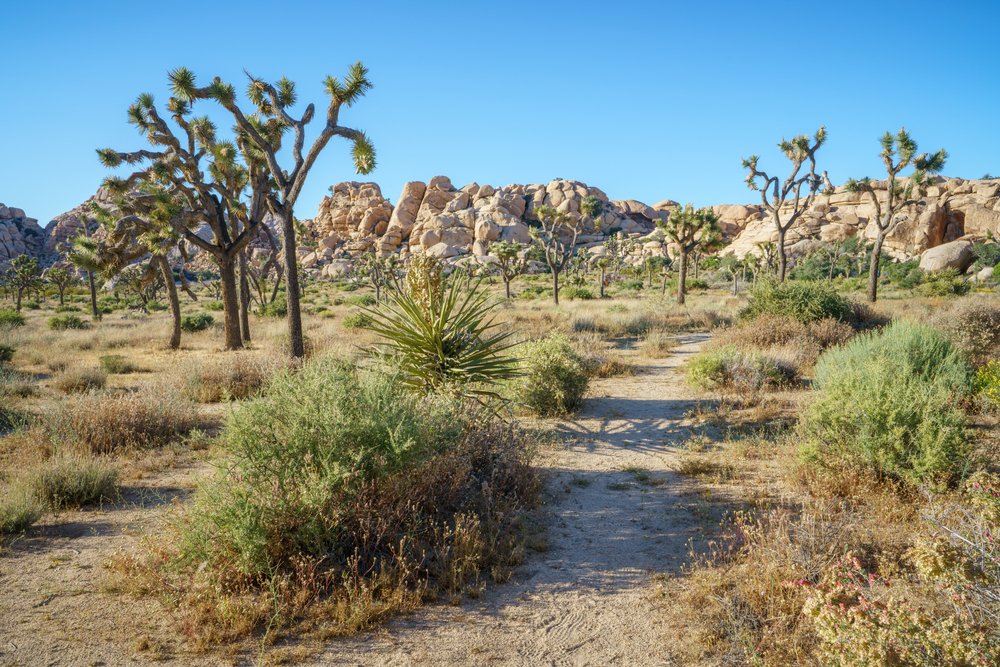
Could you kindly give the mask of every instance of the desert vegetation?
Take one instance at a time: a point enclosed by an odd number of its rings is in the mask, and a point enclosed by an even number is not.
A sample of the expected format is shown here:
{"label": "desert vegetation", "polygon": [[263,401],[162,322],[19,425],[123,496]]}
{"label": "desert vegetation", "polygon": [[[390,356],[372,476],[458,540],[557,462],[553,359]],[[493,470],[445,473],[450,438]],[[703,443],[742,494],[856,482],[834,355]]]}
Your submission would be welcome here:
{"label": "desert vegetation", "polygon": [[946,179],[946,152],[922,153],[906,129],[879,138],[886,179],[852,178],[836,188],[823,168],[827,127],[776,144],[787,168],[778,176],[759,154],[735,162],[760,203],[707,206],[616,200],[580,181],[455,187],[446,176],[407,183],[394,205],[375,183],[338,182],[308,220],[299,199],[335,138],[345,139],[358,175],[376,168],[374,141],[358,127],[373,80],[361,62],[322,82],[324,104],[302,103],[294,81],[246,75],[242,91],[219,76],[203,80],[183,66],[167,73],[164,99],[142,92],[126,111],[143,147],[95,151],[109,174],[96,195],[42,233],[20,211],[0,204],[0,577],[0,660],[78,664],[410,664],[615,664],[971,666],[1000,664],[1000,430],[999,179]]}

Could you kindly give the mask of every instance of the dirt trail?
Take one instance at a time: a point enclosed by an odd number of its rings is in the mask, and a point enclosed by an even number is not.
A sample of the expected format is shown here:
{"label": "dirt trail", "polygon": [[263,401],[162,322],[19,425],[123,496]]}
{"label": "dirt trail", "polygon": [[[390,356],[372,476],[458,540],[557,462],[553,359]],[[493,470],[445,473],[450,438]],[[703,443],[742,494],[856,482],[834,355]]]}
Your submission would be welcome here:
{"label": "dirt trail", "polygon": [[580,415],[560,427],[568,439],[567,445],[545,455],[542,465],[552,472],[547,486],[552,496],[548,551],[532,555],[509,583],[491,587],[483,597],[454,607],[431,606],[374,634],[332,642],[313,665],[673,665],[664,650],[669,629],[658,619],[650,576],[655,573],[676,571],[686,558],[689,540],[698,538],[704,522],[693,513],[695,486],[675,473],[679,447],[688,433],[683,415],[696,404],[678,369],[708,337],[690,334],[670,357],[646,364],[636,376],[596,381]]}

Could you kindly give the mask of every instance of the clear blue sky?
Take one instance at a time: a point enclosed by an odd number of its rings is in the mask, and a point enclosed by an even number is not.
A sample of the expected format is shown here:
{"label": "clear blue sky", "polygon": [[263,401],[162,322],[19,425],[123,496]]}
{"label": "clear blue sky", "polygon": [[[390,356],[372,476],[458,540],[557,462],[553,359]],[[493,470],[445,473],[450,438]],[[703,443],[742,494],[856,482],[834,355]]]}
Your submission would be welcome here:
{"label": "clear blue sky", "polygon": [[[905,124],[925,150],[945,147],[952,154],[945,173],[970,178],[1000,171],[1000,90],[998,83],[1000,3],[994,1],[910,2],[603,2],[354,2],[278,3],[10,2],[3,10],[3,50],[0,59],[0,202],[23,208],[43,223],[91,195],[105,175],[94,154],[95,147],[140,148],[144,142],[125,120],[126,106],[143,90],[167,100],[166,70],[185,64],[206,80],[217,73],[243,89],[242,68],[262,77],[288,76],[299,83],[300,100],[323,102],[321,82],[326,73],[340,74],[357,58],[368,64],[376,88],[341,119],[368,132],[378,148],[379,168],[370,176],[394,202],[404,182],[446,173],[458,186],[470,181],[494,184],[544,182],[557,177],[579,179],[602,188],[613,198],[636,198],[650,203],[667,198],[699,204],[751,201],[757,196],[744,188],[740,157],[760,152],[762,169],[785,169],[774,145],[781,137],[828,127],[830,138],[819,159],[834,181],[880,173],[877,136]],[[337,142],[320,159],[295,214],[310,218],[331,183],[355,179],[346,142]]]}

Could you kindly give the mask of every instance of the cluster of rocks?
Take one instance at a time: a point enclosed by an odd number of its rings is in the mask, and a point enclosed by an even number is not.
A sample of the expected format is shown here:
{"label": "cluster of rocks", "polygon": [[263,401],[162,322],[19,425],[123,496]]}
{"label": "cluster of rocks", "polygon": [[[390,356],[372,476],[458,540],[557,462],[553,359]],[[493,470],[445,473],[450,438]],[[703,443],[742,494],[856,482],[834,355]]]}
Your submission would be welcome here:
{"label": "cluster of rocks", "polygon": [[39,226],[37,219],[28,217],[22,209],[6,206],[0,202],[0,270],[4,270],[8,267],[11,260],[20,255],[25,254],[35,257],[40,257],[44,249],[46,237],[45,230]]}
{"label": "cluster of rocks", "polygon": [[[920,257],[925,270],[952,268],[964,271],[972,261],[971,250],[973,241],[991,235],[1000,236],[1000,180],[966,180],[958,178],[934,177],[918,205],[912,206],[898,214],[894,228],[885,240],[884,250],[889,256],[902,260]],[[877,213],[868,195],[848,191],[842,185],[831,193],[818,196],[788,233],[789,255],[792,259],[803,256],[823,243],[836,243],[857,235],[869,241],[877,235],[877,226],[872,219]],[[731,242],[724,252],[742,257],[759,251],[759,244],[777,241],[777,233],[765,209],[759,205],[727,205],[714,207]],[[883,181],[873,183],[882,202],[887,184]]]}
{"label": "cluster of rocks", "polygon": [[[650,206],[634,200],[610,200],[602,190],[577,181],[555,180],[545,184],[516,184],[499,187],[474,183],[456,189],[447,176],[436,176],[427,182],[415,181],[405,184],[395,207],[385,198],[377,184],[351,182],[335,184],[321,204],[317,216],[308,223],[316,242],[316,249],[305,253],[302,259],[304,266],[330,265],[333,272],[342,269],[347,258],[372,250],[384,257],[398,252],[404,260],[408,255],[421,253],[447,260],[469,257],[482,262],[489,261],[490,245],[497,241],[530,242],[530,226],[537,221],[536,210],[543,205],[553,207],[581,224],[577,243],[584,246],[600,245],[608,234],[620,232],[637,238],[650,233],[658,220],[664,219],[677,203],[669,200]],[[600,201],[600,212],[592,217],[581,214],[581,204],[588,196]]]}

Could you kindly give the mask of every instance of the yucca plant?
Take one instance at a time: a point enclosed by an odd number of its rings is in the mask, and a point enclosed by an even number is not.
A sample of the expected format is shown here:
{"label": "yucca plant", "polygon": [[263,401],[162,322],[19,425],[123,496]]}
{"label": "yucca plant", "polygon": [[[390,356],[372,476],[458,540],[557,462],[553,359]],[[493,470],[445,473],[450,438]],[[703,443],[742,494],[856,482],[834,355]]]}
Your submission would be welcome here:
{"label": "yucca plant", "polygon": [[498,396],[494,389],[497,384],[518,375],[518,360],[504,353],[518,343],[511,341],[512,331],[501,331],[489,312],[495,305],[487,293],[475,285],[463,294],[456,282],[445,290],[410,290],[387,293],[385,303],[381,308],[366,307],[362,309],[371,319],[365,327],[379,335],[383,340],[377,352],[391,358],[400,371],[406,384],[421,393],[443,391],[469,397]]}

